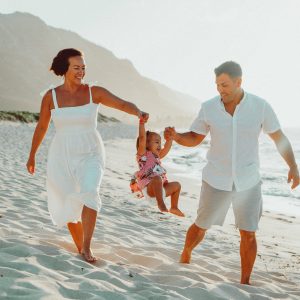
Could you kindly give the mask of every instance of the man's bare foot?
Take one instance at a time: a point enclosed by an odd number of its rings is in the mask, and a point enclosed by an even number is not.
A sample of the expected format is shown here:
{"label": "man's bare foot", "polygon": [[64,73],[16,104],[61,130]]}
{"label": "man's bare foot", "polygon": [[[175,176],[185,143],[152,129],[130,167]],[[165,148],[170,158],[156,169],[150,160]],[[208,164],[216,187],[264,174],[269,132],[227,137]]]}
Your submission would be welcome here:
{"label": "man's bare foot", "polygon": [[177,208],[170,208],[169,212],[178,216],[183,217],[185,216],[183,212]]}
{"label": "man's bare foot", "polygon": [[241,283],[240,281],[241,284],[251,285],[250,282],[250,278],[245,278],[247,279],[241,279]]}
{"label": "man's bare foot", "polygon": [[191,257],[191,253],[190,253],[186,250],[184,249],[181,255],[180,262],[180,263],[184,263],[189,264],[190,262]]}
{"label": "man's bare foot", "polygon": [[86,262],[93,263],[97,261],[97,259],[93,254],[91,250],[92,249],[84,249],[86,250],[82,250],[81,255],[82,255]]}

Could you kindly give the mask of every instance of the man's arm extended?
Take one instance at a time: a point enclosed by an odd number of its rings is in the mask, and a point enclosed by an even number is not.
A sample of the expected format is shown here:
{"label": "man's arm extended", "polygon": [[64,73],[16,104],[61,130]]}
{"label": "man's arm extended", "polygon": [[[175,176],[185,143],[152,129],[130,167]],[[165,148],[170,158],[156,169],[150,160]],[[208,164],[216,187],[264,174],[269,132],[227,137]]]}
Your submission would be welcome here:
{"label": "man's arm extended", "polygon": [[175,142],[181,145],[189,147],[193,147],[198,145],[203,141],[206,136],[201,134],[197,134],[197,133],[191,131],[183,133],[177,133],[174,127],[168,127],[164,130],[168,133],[166,134],[170,134]]}
{"label": "man's arm extended", "polygon": [[292,184],[291,188],[293,189],[296,188],[299,184],[299,173],[292,148],[292,147],[288,139],[281,130],[276,131],[276,132],[269,134],[270,138],[273,140],[276,146],[278,151],[285,161],[286,162],[290,169],[288,175],[288,182],[289,184],[292,180]]}

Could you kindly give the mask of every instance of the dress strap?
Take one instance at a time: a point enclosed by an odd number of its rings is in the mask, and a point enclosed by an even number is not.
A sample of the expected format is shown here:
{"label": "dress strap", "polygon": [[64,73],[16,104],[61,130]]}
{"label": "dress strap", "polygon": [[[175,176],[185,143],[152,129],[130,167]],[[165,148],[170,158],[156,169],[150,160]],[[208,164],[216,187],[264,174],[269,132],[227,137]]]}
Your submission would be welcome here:
{"label": "dress strap", "polygon": [[89,91],[90,99],[90,103],[93,103],[92,94],[91,87],[89,84]]}
{"label": "dress strap", "polygon": [[58,108],[56,96],[55,88],[52,88],[52,97],[55,109],[57,109]]}

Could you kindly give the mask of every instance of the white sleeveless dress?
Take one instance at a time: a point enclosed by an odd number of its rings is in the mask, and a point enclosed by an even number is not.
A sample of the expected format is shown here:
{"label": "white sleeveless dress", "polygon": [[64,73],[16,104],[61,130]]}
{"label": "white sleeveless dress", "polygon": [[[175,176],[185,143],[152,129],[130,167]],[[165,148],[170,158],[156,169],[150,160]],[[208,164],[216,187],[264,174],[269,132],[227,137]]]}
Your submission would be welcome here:
{"label": "white sleeveless dress", "polygon": [[89,86],[90,100],[88,104],[74,107],[64,107],[58,108],[55,89],[52,89],[52,96],[55,109],[51,109],[51,116],[55,126],[56,132],[49,148],[47,166],[47,183],[48,207],[53,223],[61,227],[65,225],[69,222],[77,222],[81,220],[81,214],[84,205],[94,210],[99,211],[101,207],[101,200],[99,194],[101,182],[104,170],[105,158],[104,146],[100,135],[97,130],[97,126],[98,104],[93,103],[91,89]]}

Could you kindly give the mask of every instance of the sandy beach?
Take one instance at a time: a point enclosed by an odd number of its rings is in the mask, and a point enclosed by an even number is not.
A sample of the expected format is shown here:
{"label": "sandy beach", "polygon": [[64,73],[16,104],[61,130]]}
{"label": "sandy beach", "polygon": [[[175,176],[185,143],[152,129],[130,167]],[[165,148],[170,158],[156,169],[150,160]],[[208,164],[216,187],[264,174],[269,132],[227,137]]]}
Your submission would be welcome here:
{"label": "sandy beach", "polygon": [[101,189],[102,209],[98,217],[92,247],[96,256],[100,258],[96,264],[92,265],[84,261],[78,253],[66,228],[58,229],[52,224],[48,213],[45,188],[47,149],[54,132],[53,128],[50,129],[37,155],[36,175],[32,176],[28,174],[25,166],[35,124],[26,124],[7,122],[0,122],[0,299],[300,299],[300,217],[297,212],[288,214],[270,209],[273,198],[265,195],[267,206],[264,211],[257,234],[258,244],[258,255],[252,277],[252,286],[240,285],[239,234],[234,225],[232,211],[228,214],[224,227],[213,227],[207,234],[203,243],[194,251],[191,265],[178,264],[179,257],[184,243],[186,231],[196,216],[201,181],[189,179],[168,168],[169,180],[179,180],[183,186],[179,205],[186,215],[185,219],[168,214],[161,214],[156,207],[141,199],[134,198],[129,189],[129,180],[136,167],[134,158],[135,150],[135,128],[118,124],[103,124],[100,130],[103,137],[106,151],[106,171]]}

